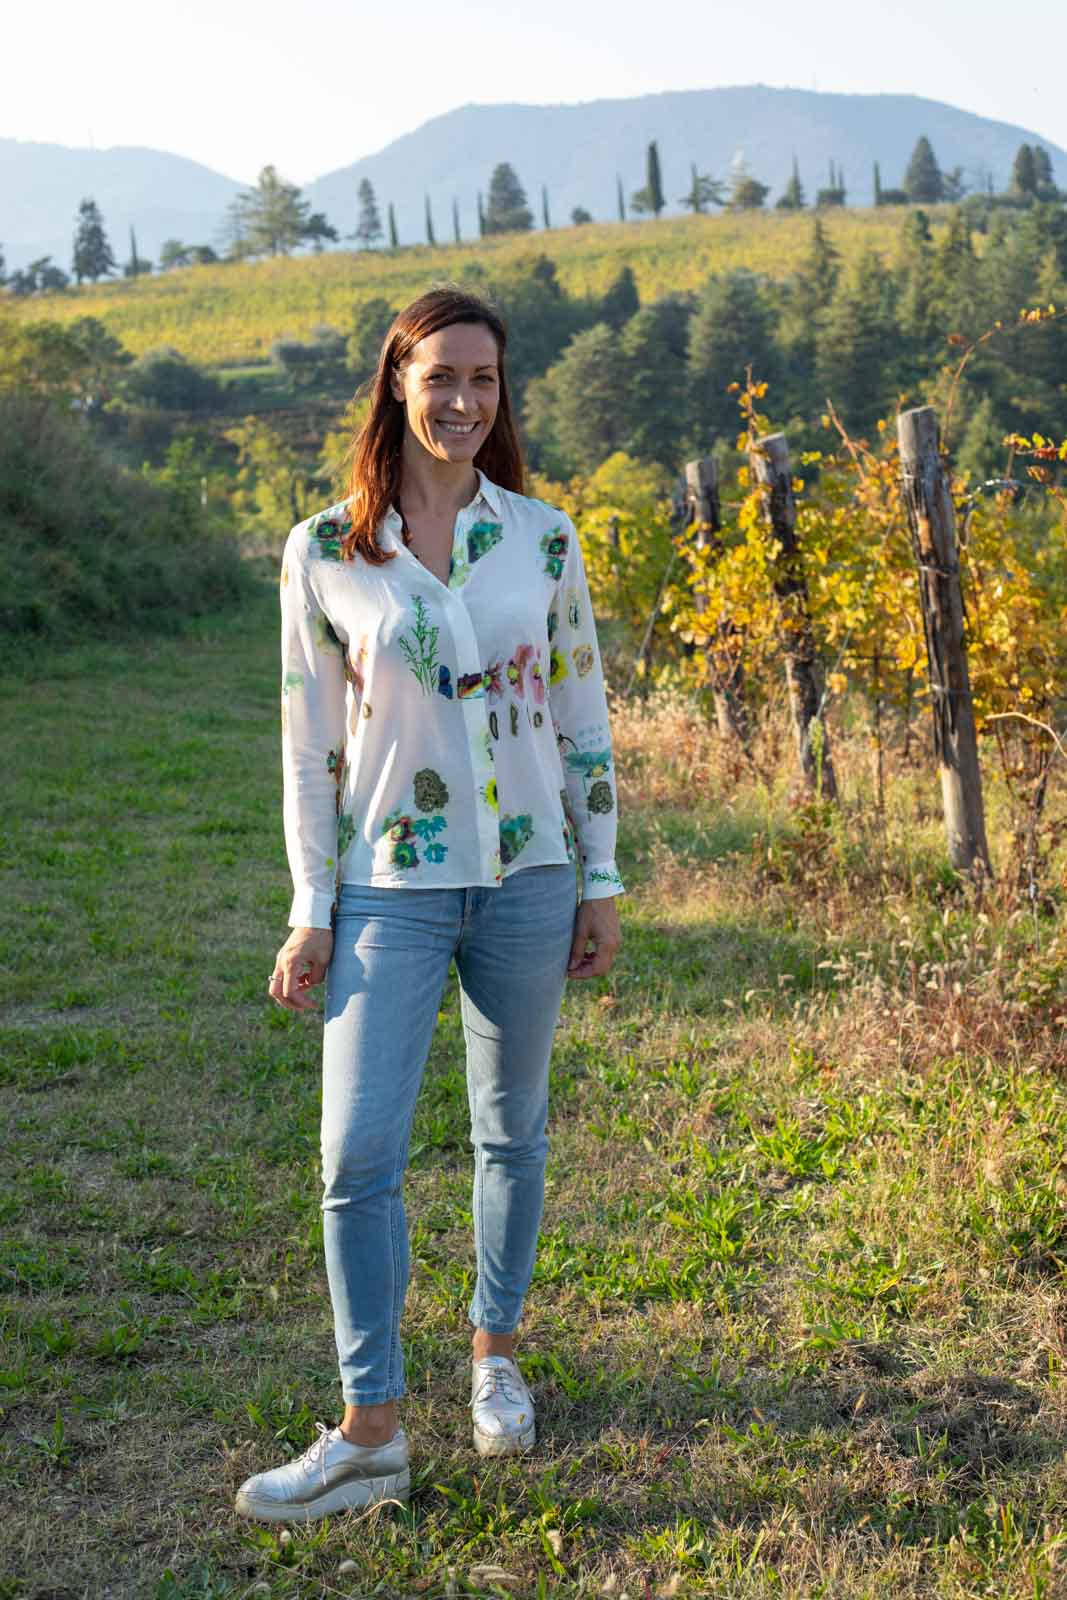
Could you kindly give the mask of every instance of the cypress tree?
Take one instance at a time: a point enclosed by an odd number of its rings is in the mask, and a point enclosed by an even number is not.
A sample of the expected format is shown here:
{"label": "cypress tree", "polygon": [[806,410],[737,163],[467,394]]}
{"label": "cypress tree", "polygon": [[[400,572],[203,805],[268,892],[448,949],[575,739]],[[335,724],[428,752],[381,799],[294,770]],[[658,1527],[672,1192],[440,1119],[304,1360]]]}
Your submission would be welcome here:
{"label": "cypress tree", "polygon": [[388,206],[388,221],[389,243],[391,249],[395,250],[398,246],[398,235],[396,222],[394,205],[390,202]]}
{"label": "cypress tree", "polygon": [[359,213],[354,236],[366,249],[382,236],[381,222],[373,185],[369,179],[365,178],[358,185]]}
{"label": "cypress tree", "polygon": [[432,214],[430,198],[428,193],[425,198],[425,220],[427,243],[431,246],[435,246],[436,242]]}
{"label": "cypress tree", "polygon": [[542,216],[543,224],[545,231],[550,230],[551,226],[548,197],[547,190],[547,186],[542,185],[541,197],[542,201]]}
{"label": "cypress tree", "polygon": [[486,221],[482,195],[479,191],[477,199],[477,219],[479,236],[484,237],[486,233]]}
{"label": "cypress tree", "polygon": [[626,208],[623,188],[621,176],[617,176],[617,197],[618,217],[621,222],[625,222],[626,218]]}
{"label": "cypress tree", "polygon": [[1050,158],[1046,149],[1041,144],[1033,147],[1033,156],[1035,175],[1038,195],[1042,197],[1055,198],[1058,192],[1055,182]]}
{"label": "cypress tree", "polygon": [[882,185],[879,161],[875,161],[873,171],[873,182],[874,204],[877,208],[882,205]]}
{"label": "cypress tree", "polygon": [[912,203],[939,203],[943,197],[943,177],[929,139],[924,134],[917,141],[904,176],[903,187]]}
{"label": "cypress tree", "polygon": [[777,208],[788,210],[798,210],[805,208],[806,200],[804,188],[800,177],[797,159],[794,154],[792,174],[782,194],[777,203]]}
{"label": "cypress tree", "polygon": [[1011,183],[1011,191],[1017,195],[1029,198],[1036,197],[1038,190],[1038,182],[1034,148],[1028,143],[1023,143],[1019,148],[1014,159]]}
{"label": "cypress tree", "polygon": [[527,205],[526,194],[516,173],[509,163],[501,162],[494,168],[490,181],[488,203],[485,219],[486,233],[497,233],[517,231],[529,231],[533,225],[533,216]]}
{"label": "cypress tree", "polygon": [[646,157],[646,184],[651,208],[658,219],[665,205],[657,145],[656,141],[650,141]]}
{"label": "cypress tree", "polygon": [[454,198],[452,206],[452,216],[454,241],[457,245],[461,243],[461,237],[459,213],[457,200]]}

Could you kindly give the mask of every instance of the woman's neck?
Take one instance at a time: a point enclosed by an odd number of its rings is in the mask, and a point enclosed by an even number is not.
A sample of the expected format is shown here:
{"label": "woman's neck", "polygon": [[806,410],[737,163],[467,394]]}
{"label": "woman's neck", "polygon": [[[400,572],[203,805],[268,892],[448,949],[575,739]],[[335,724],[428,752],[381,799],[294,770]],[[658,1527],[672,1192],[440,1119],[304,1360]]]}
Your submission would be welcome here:
{"label": "woman's neck", "polygon": [[453,517],[475,497],[479,481],[477,471],[470,462],[453,463],[437,460],[421,447],[408,441],[402,453],[402,496],[407,514],[432,513],[450,513]]}

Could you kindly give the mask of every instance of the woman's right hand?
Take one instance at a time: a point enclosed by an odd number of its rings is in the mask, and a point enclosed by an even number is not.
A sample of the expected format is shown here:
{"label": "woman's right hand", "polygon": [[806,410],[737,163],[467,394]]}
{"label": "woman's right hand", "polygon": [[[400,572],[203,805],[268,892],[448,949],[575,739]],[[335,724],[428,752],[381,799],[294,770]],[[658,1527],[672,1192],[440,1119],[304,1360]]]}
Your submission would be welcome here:
{"label": "woman's right hand", "polygon": [[271,998],[284,1008],[296,1011],[314,1011],[322,1008],[310,997],[309,990],[323,981],[331,958],[333,943],[333,930],[316,928],[294,928],[277,955],[268,989]]}

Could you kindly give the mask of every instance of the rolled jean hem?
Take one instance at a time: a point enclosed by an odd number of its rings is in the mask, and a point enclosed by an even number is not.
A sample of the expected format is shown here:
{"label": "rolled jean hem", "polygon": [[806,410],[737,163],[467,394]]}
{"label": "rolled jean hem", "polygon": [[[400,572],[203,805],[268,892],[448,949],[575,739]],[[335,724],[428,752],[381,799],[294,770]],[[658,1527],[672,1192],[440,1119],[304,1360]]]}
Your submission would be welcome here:
{"label": "rolled jean hem", "polygon": [[404,1398],[407,1392],[405,1388],[389,1392],[382,1390],[360,1393],[354,1393],[342,1390],[343,1402],[347,1405],[364,1407],[374,1405],[383,1404]]}
{"label": "rolled jean hem", "polygon": [[509,1336],[517,1332],[518,1322],[514,1323],[509,1326],[489,1326],[486,1322],[469,1319],[471,1327],[476,1331],[481,1331],[493,1336]]}

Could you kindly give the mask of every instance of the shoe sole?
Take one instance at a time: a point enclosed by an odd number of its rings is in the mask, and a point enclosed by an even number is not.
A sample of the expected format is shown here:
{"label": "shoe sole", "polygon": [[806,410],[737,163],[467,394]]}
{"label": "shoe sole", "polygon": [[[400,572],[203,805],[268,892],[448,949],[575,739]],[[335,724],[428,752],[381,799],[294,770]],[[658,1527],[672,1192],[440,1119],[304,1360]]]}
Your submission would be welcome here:
{"label": "shoe sole", "polygon": [[238,1492],[235,1504],[237,1514],[252,1519],[270,1522],[289,1523],[309,1522],[328,1515],[389,1500],[407,1502],[410,1492],[410,1470],[406,1469],[399,1473],[372,1478],[348,1480],[330,1489],[309,1501],[301,1503],[262,1501]]}
{"label": "shoe sole", "polygon": [[476,1451],[481,1457],[497,1457],[524,1453],[533,1447],[536,1441],[536,1425],[532,1420],[528,1427],[519,1433],[507,1434],[486,1434],[475,1426],[473,1432],[473,1438]]}

